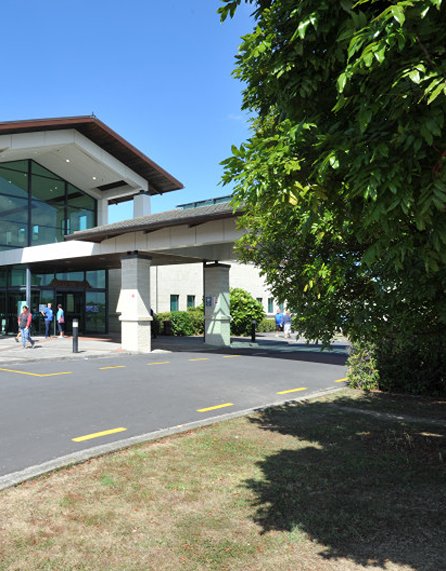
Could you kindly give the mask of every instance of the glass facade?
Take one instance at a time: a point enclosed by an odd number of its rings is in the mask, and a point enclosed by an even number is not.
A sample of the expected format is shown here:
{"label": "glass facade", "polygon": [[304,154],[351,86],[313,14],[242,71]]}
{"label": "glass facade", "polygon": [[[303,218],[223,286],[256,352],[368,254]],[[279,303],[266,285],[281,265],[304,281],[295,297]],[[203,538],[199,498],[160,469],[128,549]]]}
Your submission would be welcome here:
{"label": "glass facade", "polygon": [[[96,200],[31,159],[0,163],[0,251],[63,241],[65,234],[94,227],[96,223]],[[61,303],[65,311],[67,332],[71,331],[72,318],[79,319],[79,332],[102,333],[108,331],[106,302],[107,272],[103,270],[91,271],[38,273],[31,271],[31,300],[34,334],[43,333],[43,321],[38,307],[51,302],[54,308]],[[0,325],[2,333],[14,333],[17,329],[17,315],[19,306],[26,298],[26,270],[24,266],[0,268]]]}
{"label": "glass facade", "polygon": [[[66,330],[70,334],[73,317],[79,320],[79,333],[105,333],[108,329],[107,317],[108,313],[107,302],[107,270],[97,270],[95,271],[83,271],[56,273],[32,273],[31,306],[33,317],[33,332],[37,335],[43,334],[44,330],[43,319],[39,311],[39,307],[48,303],[52,303],[55,309],[60,302],[65,312]],[[3,334],[14,334],[17,330],[17,316],[20,304],[25,301],[25,269],[21,267],[14,267],[0,271],[0,327]]]}
{"label": "glass facade", "polygon": [[0,250],[25,247],[62,241],[65,234],[94,227],[96,223],[96,200],[31,159],[4,163],[0,163]]}

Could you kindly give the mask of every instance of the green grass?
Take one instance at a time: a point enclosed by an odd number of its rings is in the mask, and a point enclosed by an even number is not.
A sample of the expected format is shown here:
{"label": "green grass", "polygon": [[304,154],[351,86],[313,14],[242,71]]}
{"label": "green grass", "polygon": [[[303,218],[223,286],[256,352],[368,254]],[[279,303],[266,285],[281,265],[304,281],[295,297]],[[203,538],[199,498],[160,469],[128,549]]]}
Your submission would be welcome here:
{"label": "green grass", "polygon": [[[246,571],[356,571],[363,569],[393,571],[439,571],[446,568],[446,463],[446,423],[440,425],[445,402],[347,391],[305,404],[291,404],[272,408],[247,418],[230,421],[92,460],[0,493],[0,571],[58,570],[165,571],[241,570]],[[379,418],[361,413],[361,409],[420,418],[419,422],[387,417]]]}

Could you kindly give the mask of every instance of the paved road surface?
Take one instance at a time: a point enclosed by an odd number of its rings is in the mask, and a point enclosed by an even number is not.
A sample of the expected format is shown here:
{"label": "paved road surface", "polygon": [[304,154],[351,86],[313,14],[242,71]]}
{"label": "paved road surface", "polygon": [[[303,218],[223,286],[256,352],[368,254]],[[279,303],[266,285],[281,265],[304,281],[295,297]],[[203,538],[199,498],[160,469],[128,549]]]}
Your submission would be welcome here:
{"label": "paved road surface", "polygon": [[[271,354],[243,355],[216,353],[183,352],[140,355],[115,355],[104,358],[71,361],[67,360],[0,366],[0,477],[77,452],[159,430],[284,401],[341,386],[345,373],[344,365],[320,362],[314,353],[296,355],[296,360],[289,354]],[[327,360],[321,355],[321,361]]]}

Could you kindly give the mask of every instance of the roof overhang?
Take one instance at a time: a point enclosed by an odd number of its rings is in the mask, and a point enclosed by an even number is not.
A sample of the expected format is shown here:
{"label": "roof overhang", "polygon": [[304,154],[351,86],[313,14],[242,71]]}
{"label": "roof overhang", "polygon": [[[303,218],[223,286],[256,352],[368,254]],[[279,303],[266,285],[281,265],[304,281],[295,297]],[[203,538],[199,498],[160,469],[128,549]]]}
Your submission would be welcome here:
{"label": "roof overhang", "polygon": [[82,116],[75,117],[6,122],[0,123],[0,162],[28,159],[34,159],[48,169],[94,196],[106,198],[129,196],[141,190],[153,195],[181,189],[184,185],[95,117]]}
{"label": "roof overhang", "polygon": [[126,234],[136,232],[142,232],[147,233],[166,228],[184,225],[191,227],[207,223],[213,221],[238,217],[242,214],[242,210],[234,211],[234,208],[226,203],[190,209],[167,211],[142,217],[101,226],[81,231],[65,236],[65,240],[69,241],[72,240],[94,242],[99,243],[105,240]]}

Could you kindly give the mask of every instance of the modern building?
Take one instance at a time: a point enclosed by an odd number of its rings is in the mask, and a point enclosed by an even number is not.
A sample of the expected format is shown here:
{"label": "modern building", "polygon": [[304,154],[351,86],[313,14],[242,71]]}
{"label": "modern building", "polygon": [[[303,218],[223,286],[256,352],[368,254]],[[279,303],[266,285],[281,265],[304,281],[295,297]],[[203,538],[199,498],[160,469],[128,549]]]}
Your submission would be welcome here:
{"label": "modern building", "polygon": [[[137,351],[150,351],[150,308],[159,311],[185,307],[205,299],[206,341],[221,344],[229,343],[229,264],[220,261],[234,259],[233,243],[241,234],[235,223],[236,215],[224,199],[204,204],[184,205],[176,210],[150,215],[150,196],[183,188],[179,181],[93,116],[0,123],[0,322],[2,334],[16,331],[16,317],[21,305],[26,301],[37,317],[42,305],[49,302],[63,304],[68,331],[76,318],[81,333],[105,333],[120,328],[124,348]],[[133,200],[133,219],[108,225],[108,205]],[[259,296],[271,312],[272,298],[262,284]]]}

